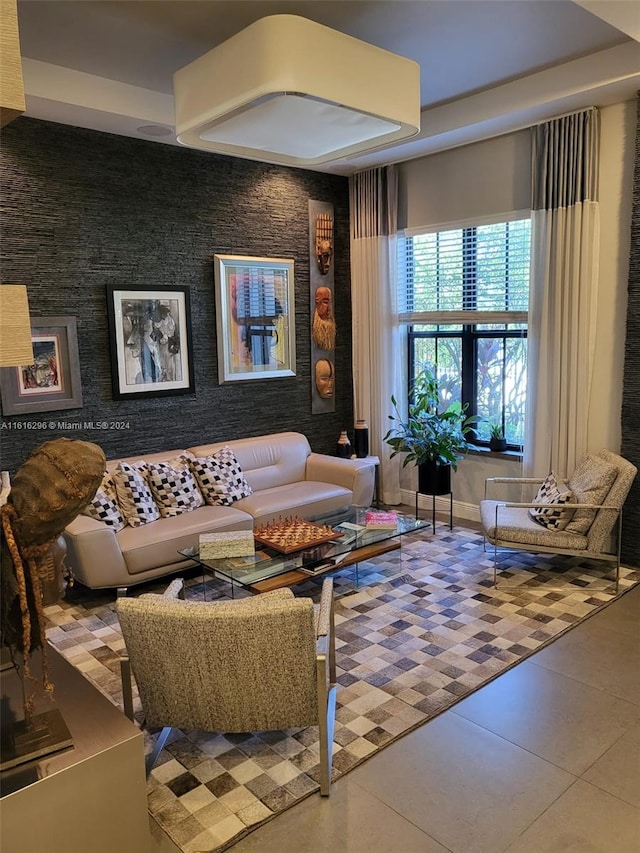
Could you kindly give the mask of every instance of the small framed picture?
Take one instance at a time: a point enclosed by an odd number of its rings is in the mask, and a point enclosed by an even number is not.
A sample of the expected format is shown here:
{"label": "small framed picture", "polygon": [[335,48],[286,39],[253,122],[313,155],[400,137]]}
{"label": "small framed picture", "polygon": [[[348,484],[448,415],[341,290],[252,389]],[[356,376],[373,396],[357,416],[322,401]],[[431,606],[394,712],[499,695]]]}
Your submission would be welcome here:
{"label": "small framed picture", "polygon": [[144,398],[194,393],[189,289],[185,286],[164,286],[129,288],[107,285],[107,300],[111,353],[111,367],[114,399],[120,400],[135,397]]}
{"label": "small framed picture", "polygon": [[31,334],[34,357],[32,364],[0,369],[0,386],[2,401],[3,415],[17,415],[62,410],[82,407],[82,395],[77,336],[76,316],[55,316],[46,318],[31,318]]}
{"label": "small framed picture", "polygon": [[222,255],[215,254],[214,259],[219,380],[221,384],[246,380],[281,378],[296,376],[294,281],[294,260],[288,259]]}

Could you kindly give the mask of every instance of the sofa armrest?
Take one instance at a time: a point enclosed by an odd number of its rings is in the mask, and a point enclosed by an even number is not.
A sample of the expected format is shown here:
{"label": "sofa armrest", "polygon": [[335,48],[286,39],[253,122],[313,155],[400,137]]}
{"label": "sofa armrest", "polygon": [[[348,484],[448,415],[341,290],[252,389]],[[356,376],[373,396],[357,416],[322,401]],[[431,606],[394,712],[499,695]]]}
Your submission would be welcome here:
{"label": "sofa armrest", "polygon": [[[106,586],[125,585],[129,574],[121,549],[114,530],[103,522],[80,514],[64,529],[63,534],[67,547],[66,562],[78,581],[91,588]],[[116,578],[117,581],[110,582],[110,578]]]}
{"label": "sofa armrest", "polygon": [[375,475],[375,466],[365,459],[345,459],[312,452],[307,459],[305,478],[308,481],[326,482],[341,486],[353,492],[352,503],[356,506],[366,507],[370,505],[373,499]]}

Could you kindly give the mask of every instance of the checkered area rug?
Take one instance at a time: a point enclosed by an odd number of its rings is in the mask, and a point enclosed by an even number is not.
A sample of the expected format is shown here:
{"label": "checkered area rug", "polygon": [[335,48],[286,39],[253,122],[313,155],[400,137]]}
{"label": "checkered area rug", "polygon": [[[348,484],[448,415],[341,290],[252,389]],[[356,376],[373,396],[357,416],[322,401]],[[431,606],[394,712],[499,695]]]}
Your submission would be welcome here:
{"label": "checkered area rug", "polygon": [[[480,534],[460,527],[434,537],[424,532],[403,537],[402,549],[360,565],[358,589],[354,588],[354,566],[335,574],[337,655],[339,685],[333,764],[334,781],[390,743],[420,725],[542,647],[616,598],[610,564],[506,551],[500,558],[499,588],[494,588],[492,555],[484,552]],[[224,850],[249,832],[319,789],[319,753],[316,727],[264,733],[216,734],[194,731],[174,731],[148,780],[148,802],[151,815],[184,853]],[[122,705],[118,657],[124,646],[111,594],[71,590],[64,601],[46,609],[49,642],[115,704]],[[193,576],[187,583],[187,598],[227,597],[229,589],[223,584]],[[640,572],[621,568],[619,594],[640,582]],[[317,595],[322,579],[312,579],[295,589],[296,594]],[[150,751],[158,731],[145,735],[146,749]],[[144,591],[165,589],[166,582],[145,587]]]}

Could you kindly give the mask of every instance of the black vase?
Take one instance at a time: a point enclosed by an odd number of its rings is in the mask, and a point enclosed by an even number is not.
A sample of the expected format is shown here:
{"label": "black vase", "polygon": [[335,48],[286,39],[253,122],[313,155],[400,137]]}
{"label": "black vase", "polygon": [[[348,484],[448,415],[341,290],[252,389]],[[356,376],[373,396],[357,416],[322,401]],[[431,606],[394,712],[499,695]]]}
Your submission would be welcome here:
{"label": "black vase", "polygon": [[418,465],[418,491],[420,494],[433,495],[442,495],[451,493],[451,465],[437,461],[428,461]]}
{"label": "black vase", "polygon": [[504,452],[507,447],[507,443],[506,439],[502,438],[497,438],[491,437],[489,443],[490,450],[494,452]]}
{"label": "black vase", "polygon": [[366,458],[369,454],[369,437],[368,426],[365,420],[357,420],[355,425],[354,436],[354,444],[355,454],[357,458]]}
{"label": "black vase", "polygon": [[350,458],[352,454],[351,445],[346,430],[342,430],[337,443],[336,453],[339,458]]}

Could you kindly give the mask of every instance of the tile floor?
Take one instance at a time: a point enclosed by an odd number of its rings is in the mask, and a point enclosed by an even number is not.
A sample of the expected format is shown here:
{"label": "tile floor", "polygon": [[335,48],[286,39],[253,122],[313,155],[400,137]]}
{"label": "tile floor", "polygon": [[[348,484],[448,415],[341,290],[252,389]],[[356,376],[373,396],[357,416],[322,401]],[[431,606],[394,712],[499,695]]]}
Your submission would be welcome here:
{"label": "tile floor", "polygon": [[[396,742],[336,783],[328,800],[313,795],[234,845],[230,853],[521,853],[636,853],[640,848],[640,586],[621,599],[440,716]],[[152,853],[180,853],[167,836],[152,822]]]}

